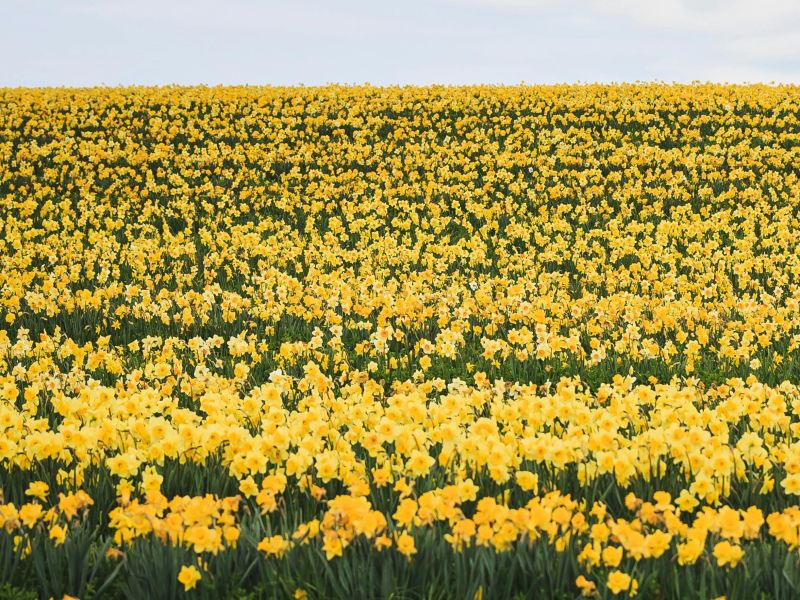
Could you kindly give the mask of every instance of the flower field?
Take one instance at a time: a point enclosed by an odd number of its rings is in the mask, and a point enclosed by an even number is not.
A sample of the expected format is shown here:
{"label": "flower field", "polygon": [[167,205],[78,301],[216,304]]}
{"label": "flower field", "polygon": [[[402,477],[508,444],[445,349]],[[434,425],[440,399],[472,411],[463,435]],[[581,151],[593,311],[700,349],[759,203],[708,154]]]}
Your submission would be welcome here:
{"label": "flower field", "polygon": [[255,598],[660,598],[792,599],[800,592],[800,87],[641,84],[525,87],[0,89],[0,597]]}

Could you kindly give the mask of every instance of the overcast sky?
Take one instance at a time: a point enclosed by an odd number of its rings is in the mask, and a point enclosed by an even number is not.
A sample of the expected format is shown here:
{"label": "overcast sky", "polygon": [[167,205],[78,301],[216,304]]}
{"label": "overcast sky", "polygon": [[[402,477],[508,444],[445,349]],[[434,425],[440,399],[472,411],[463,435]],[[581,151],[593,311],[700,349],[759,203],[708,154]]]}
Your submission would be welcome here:
{"label": "overcast sky", "polygon": [[800,0],[285,0],[0,0],[0,86],[73,86],[147,84],[322,84],[326,83],[423,84],[659,81],[800,82]]}

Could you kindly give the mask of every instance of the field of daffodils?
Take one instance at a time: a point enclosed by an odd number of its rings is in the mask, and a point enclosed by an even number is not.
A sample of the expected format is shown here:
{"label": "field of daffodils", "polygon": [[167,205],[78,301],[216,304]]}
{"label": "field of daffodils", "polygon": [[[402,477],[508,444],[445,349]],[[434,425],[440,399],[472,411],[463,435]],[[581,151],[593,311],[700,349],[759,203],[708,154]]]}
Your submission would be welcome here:
{"label": "field of daffodils", "polygon": [[611,598],[787,600],[800,596],[800,88],[791,86],[641,85],[524,87],[429,87],[0,89],[0,598],[181,598],[402,599]]}

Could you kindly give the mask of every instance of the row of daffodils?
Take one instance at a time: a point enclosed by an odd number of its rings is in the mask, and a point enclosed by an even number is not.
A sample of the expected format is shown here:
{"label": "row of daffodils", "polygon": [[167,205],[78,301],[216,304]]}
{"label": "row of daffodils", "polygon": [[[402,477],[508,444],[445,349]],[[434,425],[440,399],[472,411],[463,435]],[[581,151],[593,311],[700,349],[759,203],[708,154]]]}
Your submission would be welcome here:
{"label": "row of daffodils", "polygon": [[11,597],[244,598],[763,598],[800,598],[800,88],[787,86],[586,85],[537,87],[321,88],[211,88],[0,90],[0,594]]}

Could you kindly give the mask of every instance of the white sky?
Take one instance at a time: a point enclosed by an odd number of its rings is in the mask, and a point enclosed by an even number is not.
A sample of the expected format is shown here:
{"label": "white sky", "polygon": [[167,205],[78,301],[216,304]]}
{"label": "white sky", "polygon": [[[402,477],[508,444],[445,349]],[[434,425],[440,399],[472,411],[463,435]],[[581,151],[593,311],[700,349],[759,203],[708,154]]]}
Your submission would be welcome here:
{"label": "white sky", "polygon": [[303,84],[346,83],[401,84],[520,83],[654,81],[800,82],[800,0],[284,0],[0,0],[0,86],[171,84]]}

